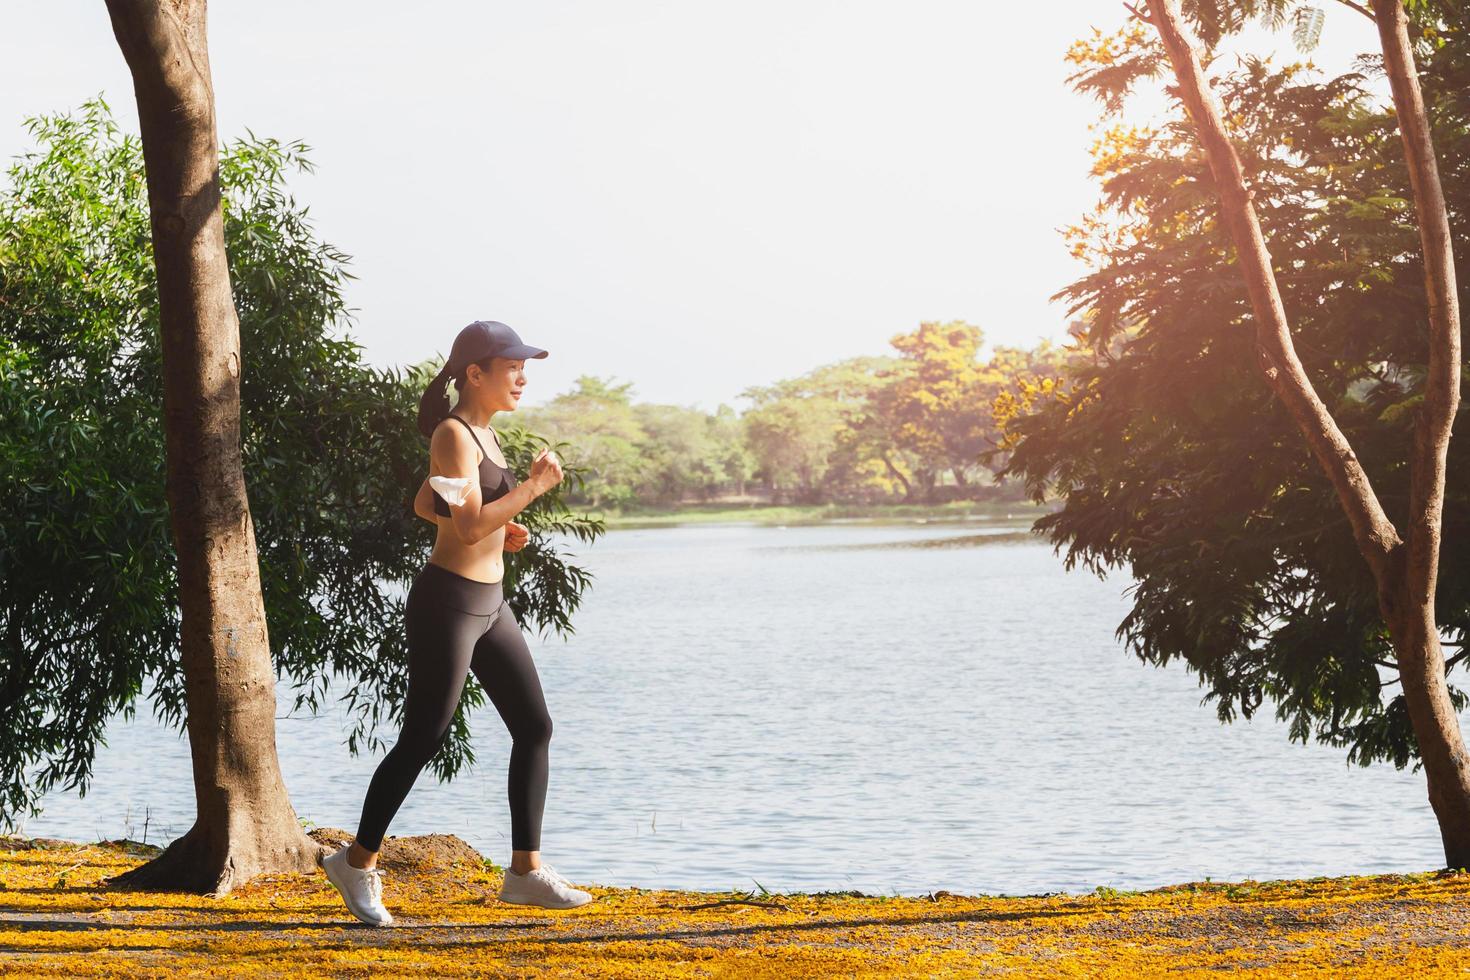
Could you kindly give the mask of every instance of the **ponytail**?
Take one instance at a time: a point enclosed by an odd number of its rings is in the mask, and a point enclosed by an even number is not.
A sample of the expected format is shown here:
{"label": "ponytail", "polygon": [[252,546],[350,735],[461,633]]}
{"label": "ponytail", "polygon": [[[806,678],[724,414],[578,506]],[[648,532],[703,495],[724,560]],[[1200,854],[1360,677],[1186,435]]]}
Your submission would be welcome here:
{"label": "ponytail", "polygon": [[[466,377],[466,367],[461,367],[457,373],[451,374],[448,361],[429,383],[420,400],[417,423],[418,430],[427,438],[431,439],[435,429],[440,422],[449,415],[451,406],[448,395],[448,384],[452,379],[457,391],[462,392]],[[488,356],[474,362],[484,370],[489,370],[494,356]]]}
{"label": "ponytail", "polygon": [[447,389],[450,378],[448,362],[429,383],[421,398],[417,418],[417,428],[427,438],[431,438],[436,427],[451,412]]}

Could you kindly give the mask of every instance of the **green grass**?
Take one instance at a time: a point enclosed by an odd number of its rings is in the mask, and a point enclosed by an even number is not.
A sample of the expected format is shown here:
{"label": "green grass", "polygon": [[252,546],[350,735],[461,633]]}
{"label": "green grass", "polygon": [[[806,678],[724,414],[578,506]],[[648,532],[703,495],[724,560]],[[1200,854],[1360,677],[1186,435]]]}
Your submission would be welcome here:
{"label": "green grass", "polygon": [[604,511],[593,515],[603,517],[608,528],[645,528],[697,524],[744,522],[773,525],[821,524],[831,522],[860,522],[883,523],[918,521],[1013,520],[1036,518],[1053,508],[1025,502],[974,502],[961,501],[944,504],[840,505],[775,506],[753,505],[687,505],[675,510]]}

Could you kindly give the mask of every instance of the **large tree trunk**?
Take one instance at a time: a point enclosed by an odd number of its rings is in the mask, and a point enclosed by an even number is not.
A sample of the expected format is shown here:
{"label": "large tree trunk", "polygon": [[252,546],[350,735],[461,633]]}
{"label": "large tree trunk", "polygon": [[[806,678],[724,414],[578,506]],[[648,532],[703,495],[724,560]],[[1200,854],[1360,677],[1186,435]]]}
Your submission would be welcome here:
{"label": "large tree trunk", "polygon": [[1398,0],[1373,0],[1401,126],[1424,243],[1432,328],[1424,405],[1416,421],[1411,457],[1411,504],[1407,543],[1386,515],[1355,453],[1316,393],[1296,354],[1268,253],[1239,160],[1229,140],[1194,49],[1184,35],[1177,0],[1148,0],[1145,16],[1158,30],[1216,181],[1222,214],[1234,240],[1256,320],[1258,357],[1265,376],[1296,421],[1329,478],[1350,521],[1358,545],[1377,582],[1380,608],[1395,648],[1405,696],[1449,867],[1470,867],[1470,759],[1449,697],[1434,605],[1449,428],[1458,404],[1460,349],[1458,317],[1447,218],[1402,12]]}
{"label": "large tree trunk", "polygon": [[113,29],[134,78],[146,170],[161,319],[168,504],[177,557],[181,616],[181,652],[197,813],[194,825],[153,860],[108,882],[123,887],[184,890],[222,895],[261,872],[314,871],[321,848],[304,833],[287,796],[274,745],[275,687],[253,532],[241,462],[239,328],[226,261],[218,170],[219,156],[206,41],[205,0],[107,0]]}

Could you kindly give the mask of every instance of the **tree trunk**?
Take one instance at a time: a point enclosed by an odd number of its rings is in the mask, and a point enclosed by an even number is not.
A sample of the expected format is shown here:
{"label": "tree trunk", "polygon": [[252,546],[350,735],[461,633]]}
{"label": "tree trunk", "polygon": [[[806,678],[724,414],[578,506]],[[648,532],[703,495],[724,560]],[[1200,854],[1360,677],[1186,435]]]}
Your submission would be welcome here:
{"label": "tree trunk", "polygon": [[1449,867],[1470,867],[1470,759],[1449,697],[1434,606],[1449,427],[1458,404],[1460,349],[1447,218],[1401,8],[1397,0],[1372,0],[1404,138],[1424,246],[1431,315],[1430,361],[1423,407],[1416,422],[1411,457],[1411,504],[1408,542],[1403,541],[1381,506],[1353,450],[1316,393],[1296,355],[1268,253],[1243,172],[1193,48],[1184,35],[1177,0],[1148,0],[1146,18],[1158,29],[1216,182],[1222,213],[1234,241],[1256,321],[1258,358],[1265,376],[1296,421],[1329,478],[1350,521],[1358,545],[1377,582],[1380,609],[1397,653],[1403,688]]}
{"label": "tree trunk", "polygon": [[936,488],[939,474],[937,470],[925,468],[916,468],[915,477],[920,487],[920,501],[927,504],[935,502]]}
{"label": "tree trunk", "polygon": [[910,482],[894,464],[886,452],[879,452],[879,458],[884,464],[888,472],[896,479],[897,479],[903,488],[904,495],[906,500],[912,499],[913,491]]}
{"label": "tree trunk", "polygon": [[219,156],[206,41],[205,0],[107,0],[114,32],[134,79],[146,169],[162,336],[167,499],[178,562],[182,662],[197,813],[194,825],[155,859],[108,881],[120,887],[179,890],[222,895],[262,872],[314,872],[322,848],[305,834],[290,803],[279,768],[275,744],[275,680],[267,634],[256,549],[241,462],[239,331],[225,252],[218,167]]}

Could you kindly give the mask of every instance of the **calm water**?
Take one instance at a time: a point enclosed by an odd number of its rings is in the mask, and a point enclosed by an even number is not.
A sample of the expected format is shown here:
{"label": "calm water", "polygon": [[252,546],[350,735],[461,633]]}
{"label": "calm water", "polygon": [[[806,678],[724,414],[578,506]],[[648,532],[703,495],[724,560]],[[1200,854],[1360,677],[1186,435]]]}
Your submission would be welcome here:
{"label": "calm water", "polygon": [[[1427,870],[1443,859],[1421,772],[1349,768],[1342,750],[1294,744],[1268,713],[1223,727],[1186,670],[1148,668],[1122,649],[1112,633],[1127,609],[1127,577],[1066,573],[1048,545],[994,524],[790,527],[720,526],[614,531],[579,555],[597,577],[570,640],[531,641],[555,724],[542,854],[575,881],[650,887],[828,889],[911,895],[935,889],[1008,894],[1144,887],[1186,881]],[[148,841],[159,844],[186,831],[193,817],[187,742],[154,722],[145,708],[133,723],[114,722],[87,799],[57,793],[22,832],[81,840],[141,835],[144,809],[151,813]],[[478,762],[449,785],[423,773],[389,833],[456,833],[502,864],[510,857],[505,781],[509,739],[489,703],[473,719]],[[298,815],[319,825],[355,829],[363,790],[380,756],[348,756],[344,717],[334,708],[277,722],[281,761]]]}

